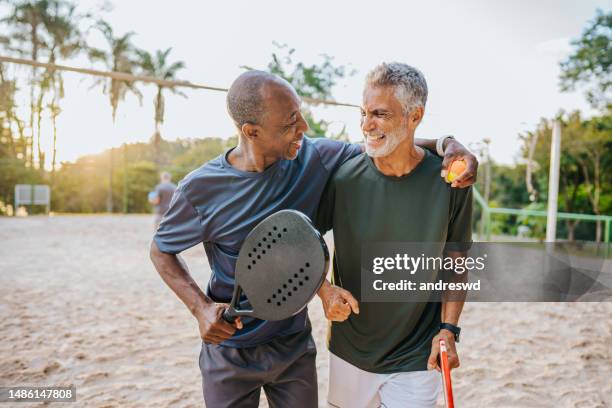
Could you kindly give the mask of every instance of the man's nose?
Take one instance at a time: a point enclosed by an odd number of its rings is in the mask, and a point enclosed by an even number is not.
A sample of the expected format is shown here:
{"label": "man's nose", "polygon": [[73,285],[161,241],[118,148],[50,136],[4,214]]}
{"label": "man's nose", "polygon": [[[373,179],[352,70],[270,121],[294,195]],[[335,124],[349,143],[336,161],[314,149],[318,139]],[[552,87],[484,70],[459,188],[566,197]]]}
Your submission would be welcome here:
{"label": "man's nose", "polygon": [[301,113],[299,115],[299,130],[304,133],[310,130],[309,126],[307,122]]}
{"label": "man's nose", "polygon": [[361,124],[361,128],[363,132],[370,132],[374,130],[375,130],[375,124],[373,120],[369,117],[367,115],[363,116],[362,115]]}

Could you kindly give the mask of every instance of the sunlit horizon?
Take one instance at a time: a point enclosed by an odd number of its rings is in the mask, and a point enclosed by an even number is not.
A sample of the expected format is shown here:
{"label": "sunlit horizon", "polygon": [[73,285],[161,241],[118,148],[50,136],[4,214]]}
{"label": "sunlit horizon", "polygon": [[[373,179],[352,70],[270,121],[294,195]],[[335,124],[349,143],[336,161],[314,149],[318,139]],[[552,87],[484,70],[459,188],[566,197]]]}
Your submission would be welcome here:
{"label": "sunlit horizon", "polygon": [[[246,2],[208,6],[194,2],[183,2],[181,7],[166,8],[164,2],[147,2],[147,18],[132,18],[142,12],[142,5],[135,2],[116,2],[112,11],[99,15],[112,25],[117,34],[134,31],[134,45],[151,52],[172,47],[171,61],[185,61],[186,68],[178,73],[178,79],[226,88],[248,66],[265,70],[277,42],[296,49],[295,60],[310,64],[322,61],[320,54],[334,56],[334,63],[356,70],[356,74],[339,81],[333,92],[336,100],[360,105],[362,81],[367,71],[382,61],[398,60],[416,66],[424,72],[430,91],[424,121],[417,131],[417,137],[435,138],[445,134],[453,134],[467,146],[489,137],[492,158],[499,163],[511,164],[516,161],[519,151],[519,133],[534,129],[542,117],[550,118],[559,112],[579,109],[586,115],[593,114],[581,90],[562,94],[558,88],[559,64],[571,51],[570,41],[579,36],[601,2],[564,2],[563,8],[556,2],[531,3],[525,1],[509,4],[466,2],[462,3],[444,2],[437,6],[422,4],[404,4],[369,7],[351,7],[350,19],[340,18],[346,5],[316,1],[307,8],[295,10],[290,18],[280,3],[257,5]],[[73,161],[84,155],[98,153],[126,142],[147,142],[154,132],[153,111],[154,86],[138,84],[143,94],[142,106],[131,94],[119,104],[116,125],[112,125],[109,101],[100,86],[89,90],[95,79],[80,74],[64,73],[66,96],[61,102],[62,112],[58,119],[58,161]],[[210,137],[228,138],[236,132],[225,111],[224,93],[186,89],[187,99],[167,92],[165,122],[161,135],[167,140]],[[361,141],[358,108],[314,107],[315,116],[333,122],[333,131],[345,126],[351,141]],[[30,113],[25,83],[28,68],[7,64],[10,73],[17,73],[21,79],[20,112],[25,118]],[[45,116],[42,128],[44,151],[51,149],[51,125]],[[80,67],[95,67],[83,56],[62,63]],[[81,1],[79,11],[93,10],[99,1]],[[92,34],[88,40],[95,46],[101,46],[100,38]],[[384,31],[371,29],[385,18]],[[328,36],[325,27],[343,35]],[[180,10],[191,9],[187,15]],[[371,14],[381,12],[372,20]]]}

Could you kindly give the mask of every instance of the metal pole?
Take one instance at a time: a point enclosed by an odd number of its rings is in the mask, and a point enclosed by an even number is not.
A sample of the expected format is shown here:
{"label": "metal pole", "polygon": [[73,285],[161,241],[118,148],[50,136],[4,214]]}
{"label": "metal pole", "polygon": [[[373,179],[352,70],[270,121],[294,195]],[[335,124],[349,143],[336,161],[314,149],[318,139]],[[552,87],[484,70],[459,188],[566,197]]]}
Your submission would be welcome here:
{"label": "metal pole", "polygon": [[19,204],[18,190],[17,185],[15,185],[14,192],[14,201],[13,216],[17,217],[17,211]]}
{"label": "metal pole", "polygon": [[486,241],[489,242],[491,241],[491,228],[492,230],[491,221],[491,212],[487,207],[486,214]]}
{"label": "metal pole", "polygon": [[[4,56],[0,55],[0,62],[12,63],[45,68],[51,70],[59,70],[109,78],[129,82],[137,81],[151,83],[170,88],[177,87],[183,87],[195,89],[202,89],[214,91],[227,92],[228,88],[198,84],[187,81],[166,80],[148,76],[138,75],[134,75],[122,72],[106,71],[95,70],[56,64],[44,63],[32,60]],[[302,97],[302,101],[312,104],[321,104],[359,108],[359,105],[342,102],[339,102],[307,97]]]}
{"label": "metal pole", "polygon": [[605,258],[608,258],[609,254],[610,246],[610,219],[606,217],[605,223],[605,227],[604,246],[605,246],[604,253]]}
{"label": "metal pole", "polygon": [[554,121],[553,124],[551,144],[551,152],[549,176],[548,199],[546,238],[546,242],[555,242],[556,238],[557,206],[559,181],[560,161],[561,135],[561,129],[559,121]]}
{"label": "metal pole", "polygon": [[127,214],[128,210],[128,167],[127,162],[128,164],[127,153],[127,143],[123,143],[123,181],[122,210],[123,214]]}

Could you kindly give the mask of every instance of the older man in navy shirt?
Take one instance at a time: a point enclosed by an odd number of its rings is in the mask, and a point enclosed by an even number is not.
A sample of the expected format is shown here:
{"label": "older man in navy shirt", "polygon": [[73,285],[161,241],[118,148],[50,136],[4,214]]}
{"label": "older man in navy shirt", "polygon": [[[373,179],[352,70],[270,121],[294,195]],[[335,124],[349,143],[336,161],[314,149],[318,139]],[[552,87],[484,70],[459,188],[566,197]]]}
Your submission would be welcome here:
{"label": "older man in navy shirt", "polygon": [[[200,358],[205,403],[208,408],[227,407],[257,407],[262,387],[271,407],[316,407],[318,403],[315,359],[316,351],[306,310],[288,319],[277,321],[266,321],[245,318],[230,324],[223,320],[222,314],[232,297],[235,265],[242,242],[255,225],[268,216],[282,209],[295,209],[313,218],[321,195],[330,176],[347,160],[361,153],[362,146],[321,138],[312,139],[305,136],[308,126],[300,111],[301,101],[294,89],[283,79],[261,71],[249,71],[238,77],[232,85],[227,96],[228,111],[239,132],[239,144],[186,176],[179,184],[151,245],[151,259],[162,278],[190,310],[198,322],[203,343]],[[179,253],[200,243],[204,245],[212,273],[205,292],[194,281]],[[473,184],[477,166],[476,159],[458,142],[448,139],[445,156],[447,162],[454,158],[464,158],[468,163],[468,171],[456,182],[460,187]],[[352,295],[340,288],[335,288],[336,295],[348,302],[354,302]],[[420,145],[433,149],[436,141],[422,140]]]}

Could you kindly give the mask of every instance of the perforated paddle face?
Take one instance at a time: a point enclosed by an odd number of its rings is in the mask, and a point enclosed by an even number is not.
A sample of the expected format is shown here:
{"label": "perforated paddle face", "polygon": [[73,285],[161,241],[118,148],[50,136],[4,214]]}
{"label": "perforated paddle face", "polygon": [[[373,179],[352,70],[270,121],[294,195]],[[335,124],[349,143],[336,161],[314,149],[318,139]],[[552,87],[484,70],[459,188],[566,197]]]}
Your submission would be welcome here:
{"label": "perforated paddle face", "polygon": [[265,320],[281,320],[294,315],[304,308],[321,286],[327,270],[329,259],[328,251],[324,241],[305,215],[297,211],[289,210],[282,210],[267,218],[255,227],[244,242],[239,254],[236,266],[236,281],[250,302],[253,310],[243,313],[239,310],[232,310],[232,314],[253,316]]}

